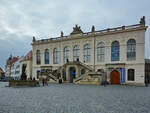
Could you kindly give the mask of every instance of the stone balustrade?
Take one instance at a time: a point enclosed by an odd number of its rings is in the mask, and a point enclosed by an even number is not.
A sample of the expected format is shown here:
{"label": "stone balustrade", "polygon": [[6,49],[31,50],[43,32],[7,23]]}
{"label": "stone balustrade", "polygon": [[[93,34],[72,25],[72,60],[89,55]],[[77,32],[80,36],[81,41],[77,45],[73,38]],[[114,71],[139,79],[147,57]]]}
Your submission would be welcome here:
{"label": "stone balustrade", "polygon": [[142,24],[136,24],[134,25],[125,26],[114,28],[110,28],[102,30],[100,30],[92,32],[88,32],[76,34],[65,36],[52,38],[39,40],[34,41],[32,44],[38,44],[51,42],[60,41],[66,40],[74,38],[79,38],[96,35],[103,35],[111,33],[114,33],[123,32],[136,29],[143,28],[143,27],[146,28],[146,26]]}

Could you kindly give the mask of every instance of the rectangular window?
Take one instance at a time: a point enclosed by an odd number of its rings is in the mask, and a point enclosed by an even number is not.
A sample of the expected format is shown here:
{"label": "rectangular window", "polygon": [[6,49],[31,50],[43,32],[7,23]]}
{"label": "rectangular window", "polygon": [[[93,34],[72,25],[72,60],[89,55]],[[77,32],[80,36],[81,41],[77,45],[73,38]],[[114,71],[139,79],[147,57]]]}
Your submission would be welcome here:
{"label": "rectangular window", "polygon": [[134,81],[134,69],[129,69],[128,72],[128,81]]}

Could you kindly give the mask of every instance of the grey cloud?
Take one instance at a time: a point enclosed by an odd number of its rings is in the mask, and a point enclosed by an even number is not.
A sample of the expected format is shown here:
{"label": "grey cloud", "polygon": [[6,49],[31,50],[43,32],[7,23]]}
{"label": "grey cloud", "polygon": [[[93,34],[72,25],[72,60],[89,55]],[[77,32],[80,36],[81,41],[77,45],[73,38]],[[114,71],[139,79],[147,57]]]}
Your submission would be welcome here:
{"label": "grey cloud", "polygon": [[[113,1],[107,0],[68,0],[62,0],[64,1],[56,0],[11,0],[7,1],[5,0],[1,0],[0,3],[0,47],[4,49],[0,49],[0,53],[4,53],[0,57],[0,65],[4,65],[3,61],[12,51],[16,55],[20,55],[25,53],[26,51],[31,49],[31,39],[34,34],[38,39],[42,38],[55,37],[60,35],[60,31],[64,31],[64,34],[67,35],[72,31],[72,27],[76,24],[81,25],[81,28],[86,32],[91,30],[91,26],[94,24],[97,30],[101,29],[121,26],[126,25],[134,24],[138,23],[140,18],[145,15],[148,27],[150,24],[150,18],[149,7],[150,1],[146,0],[140,1],[142,0],[128,0],[124,1],[118,0]],[[148,46],[150,41],[149,35],[149,28],[146,34],[146,57],[150,59],[150,46]],[[22,49],[22,44],[24,46]]]}

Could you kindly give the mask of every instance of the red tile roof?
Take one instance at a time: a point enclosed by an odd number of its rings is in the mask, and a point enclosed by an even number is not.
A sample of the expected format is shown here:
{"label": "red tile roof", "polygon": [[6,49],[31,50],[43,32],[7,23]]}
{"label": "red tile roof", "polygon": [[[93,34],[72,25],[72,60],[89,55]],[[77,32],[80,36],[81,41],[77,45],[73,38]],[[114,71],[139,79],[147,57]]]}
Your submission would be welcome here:
{"label": "red tile roof", "polygon": [[13,57],[9,62],[10,65],[17,61],[19,58],[20,57]]}
{"label": "red tile roof", "polygon": [[31,60],[32,58],[32,49],[31,52],[30,50],[24,58],[24,60]]}

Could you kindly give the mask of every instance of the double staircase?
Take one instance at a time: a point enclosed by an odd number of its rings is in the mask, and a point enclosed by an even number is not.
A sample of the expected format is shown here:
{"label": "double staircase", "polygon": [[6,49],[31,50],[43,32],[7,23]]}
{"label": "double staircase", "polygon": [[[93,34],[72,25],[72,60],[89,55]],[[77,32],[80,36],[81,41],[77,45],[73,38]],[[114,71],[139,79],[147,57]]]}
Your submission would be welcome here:
{"label": "double staircase", "polygon": [[90,72],[94,72],[94,69],[87,65],[79,61],[71,61],[69,62],[68,62],[63,65],[59,67],[57,67],[59,68],[55,70],[49,69],[43,69],[43,75],[45,75],[51,79],[57,82],[60,77],[61,77],[60,72],[61,74],[62,69],[65,69],[67,65],[77,65],[83,67],[86,71],[87,72],[82,75],[78,75],[80,76],[73,80],[73,83],[75,83],[83,79],[83,77],[88,76],[88,75]]}
{"label": "double staircase", "polygon": [[94,71],[94,69],[87,65],[79,61],[79,64],[90,71]]}
{"label": "double staircase", "polygon": [[87,65],[79,61],[78,60],[79,65],[83,67],[88,70],[85,74],[81,75],[77,78],[74,80],[74,83],[79,81],[83,79],[83,77],[87,76],[89,72],[94,72],[94,69]]}
{"label": "double staircase", "polygon": [[53,71],[49,69],[43,69],[41,73],[41,75],[44,75],[55,81],[57,81],[57,75],[55,73],[56,70]]}

